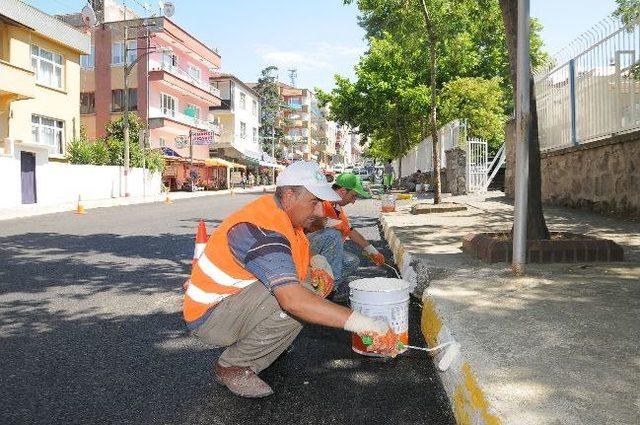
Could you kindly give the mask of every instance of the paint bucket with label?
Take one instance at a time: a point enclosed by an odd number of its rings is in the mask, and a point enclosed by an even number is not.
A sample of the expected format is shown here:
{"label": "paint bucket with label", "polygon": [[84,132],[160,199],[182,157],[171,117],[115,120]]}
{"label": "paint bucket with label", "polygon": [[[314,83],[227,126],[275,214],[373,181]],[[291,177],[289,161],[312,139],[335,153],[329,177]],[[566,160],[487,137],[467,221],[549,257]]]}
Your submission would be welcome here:
{"label": "paint bucket with label", "polygon": [[394,212],[396,209],[396,198],[395,194],[382,194],[381,197],[381,211],[384,212]]}
{"label": "paint bucket with label", "polygon": [[[409,293],[410,283],[401,279],[377,277],[355,280],[349,284],[351,308],[369,317],[384,321],[388,323],[404,345],[408,345]],[[352,333],[352,350],[358,353],[369,356],[379,356],[381,354],[367,350],[359,335]]]}

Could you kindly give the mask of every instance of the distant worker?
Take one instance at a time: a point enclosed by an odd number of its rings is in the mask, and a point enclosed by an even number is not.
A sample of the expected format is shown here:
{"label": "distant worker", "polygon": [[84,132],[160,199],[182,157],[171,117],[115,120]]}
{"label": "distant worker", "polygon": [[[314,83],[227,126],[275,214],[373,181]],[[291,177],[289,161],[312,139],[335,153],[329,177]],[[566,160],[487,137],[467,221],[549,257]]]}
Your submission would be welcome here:
{"label": "distant worker", "polygon": [[373,337],[372,350],[392,355],[397,352],[388,323],[374,319],[324,299],[331,291],[334,283],[330,266],[322,256],[311,256],[308,240],[303,231],[304,227],[323,215],[323,201],[337,202],[341,199],[327,182],[316,163],[300,161],[292,164],[277,177],[275,195],[264,195],[246,205],[225,219],[213,232],[202,255],[193,269],[184,298],[183,315],[188,327],[195,336],[216,347],[226,347],[216,362],[213,369],[216,380],[238,396],[253,398],[265,397],[273,393],[271,387],[257,376],[290,346],[302,328],[302,321],[341,329]]}
{"label": "distant worker", "polygon": [[384,167],[383,182],[383,189],[386,193],[386,191],[391,189],[394,179],[394,175],[395,171],[392,164],[392,160],[390,158],[387,163]]}
{"label": "distant worker", "polygon": [[310,226],[308,236],[313,254],[323,255],[331,266],[335,282],[335,292],[332,299],[337,302],[346,301],[348,294],[348,288],[345,279],[356,271],[360,262],[359,257],[347,251],[344,246],[345,239],[350,239],[358,245],[369,259],[378,266],[384,264],[385,258],[360,232],[352,228],[347,215],[343,207],[355,202],[358,196],[365,198],[372,197],[363,187],[361,178],[353,173],[343,173],[338,175],[332,187],[335,192],[341,199],[337,202],[323,201],[324,217],[317,220]]}

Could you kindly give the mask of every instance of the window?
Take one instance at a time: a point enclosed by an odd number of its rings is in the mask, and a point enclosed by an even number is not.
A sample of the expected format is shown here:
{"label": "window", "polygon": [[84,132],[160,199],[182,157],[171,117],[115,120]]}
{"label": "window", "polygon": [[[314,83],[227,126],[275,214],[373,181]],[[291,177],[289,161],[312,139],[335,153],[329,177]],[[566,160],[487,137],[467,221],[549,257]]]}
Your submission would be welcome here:
{"label": "window", "polygon": [[246,110],[246,94],[242,92],[240,92],[240,105],[241,109]]}
{"label": "window", "polygon": [[90,69],[94,68],[95,62],[95,47],[93,44],[89,55],[81,55],[81,67],[85,69]]}
{"label": "window", "polygon": [[111,64],[114,65],[118,65],[123,64],[124,60],[124,48],[123,43],[119,42],[115,43],[112,43],[111,56]]}
{"label": "window", "polygon": [[188,69],[188,74],[196,80],[199,81],[201,80],[201,69],[193,65],[189,64]]}
{"label": "window", "polygon": [[64,125],[63,121],[32,114],[32,138],[34,143],[40,144],[48,146],[51,153],[63,154]]}
{"label": "window", "polygon": [[162,147],[166,147],[166,142],[164,138],[159,138],[159,146]]}
{"label": "window", "polygon": [[162,114],[171,116],[175,118],[177,103],[178,105],[177,99],[169,95],[162,93],[161,96],[161,106]]}
{"label": "window", "polygon": [[80,114],[89,114],[95,112],[95,93],[93,92],[80,93]]}
{"label": "window", "polygon": [[254,116],[257,116],[258,114],[258,105],[257,101],[253,100],[252,103],[252,112]]}
{"label": "window", "polygon": [[137,58],[137,41],[133,40],[127,42],[127,62],[130,64],[134,62]]}
{"label": "window", "polygon": [[40,48],[35,45],[31,45],[31,63],[35,73],[37,82],[44,85],[55,88],[62,88],[62,79],[63,59],[62,55]]}
{"label": "window", "polygon": [[[111,112],[119,112],[124,111],[124,102],[125,102],[123,89],[116,89],[112,91],[112,103]],[[128,101],[129,103],[128,107],[129,111],[137,110],[137,89],[128,89],[129,97]]]}
{"label": "window", "polygon": [[253,130],[253,137],[252,141],[257,143],[258,141],[258,129],[254,127]]}
{"label": "window", "polygon": [[240,122],[240,137],[243,139],[245,139],[247,135],[247,128],[246,123],[242,122]]}
{"label": "window", "polygon": [[[124,57],[125,51],[123,42],[116,42],[112,44],[112,57],[111,61],[112,65],[120,65],[124,64]],[[137,56],[137,42],[134,40],[127,42],[127,62],[130,64],[136,60]]]}

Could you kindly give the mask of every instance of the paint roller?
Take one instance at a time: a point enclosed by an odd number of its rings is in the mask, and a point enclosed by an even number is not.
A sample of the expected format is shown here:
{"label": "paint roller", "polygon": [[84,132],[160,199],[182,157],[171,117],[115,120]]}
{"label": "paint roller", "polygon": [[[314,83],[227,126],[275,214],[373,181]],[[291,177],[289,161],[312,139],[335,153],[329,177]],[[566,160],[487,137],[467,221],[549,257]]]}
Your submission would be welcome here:
{"label": "paint roller", "polygon": [[[455,359],[460,353],[461,346],[454,339],[431,348],[421,347],[403,344],[402,342],[398,341],[397,346],[398,351],[404,350],[405,348],[429,352],[436,352],[445,349],[438,357],[436,361],[436,367],[443,372],[447,370]],[[362,341],[365,346],[369,346],[373,343],[373,339],[369,336],[362,336]],[[402,279],[397,269],[386,262],[382,264],[393,271],[396,275],[398,279]]]}

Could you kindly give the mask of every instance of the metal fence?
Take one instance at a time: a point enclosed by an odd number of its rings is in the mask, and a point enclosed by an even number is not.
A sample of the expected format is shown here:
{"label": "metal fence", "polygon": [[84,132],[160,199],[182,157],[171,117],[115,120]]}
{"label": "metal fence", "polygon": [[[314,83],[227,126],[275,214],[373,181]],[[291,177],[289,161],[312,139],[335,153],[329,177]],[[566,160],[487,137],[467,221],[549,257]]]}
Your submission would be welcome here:
{"label": "metal fence", "polygon": [[[431,172],[433,169],[433,144],[430,136],[413,148],[399,161],[394,160],[394,167],[398,176],[400,161],[402,165],[401,169],[402,177],[408,176],[419,170],[423,172]],[[440,151],[440,164],[441,168],[446,167],[444,152],[456,146],[464,147],[466,142],[466,122],[462,120],[455,120],[446,124],[439,129]]]}
{"label": "metal fence", "polygon": [[467,146],[467,189],[469,193],[479,192],[483,192],[487,189],[488,183],[488,144],[486,141],[478,139],[469,139]]}
{"label": "metal fence", "polygon": [[537,71],[534,75],[537,103],[540,146],[542,150],[553,150],[589,142],[618,133],[640,128],[640,71],[634,72],[640,56],[640,25],[625,28],[621,22],[612,18],[607,18],[577,39],[554,58],[556,66]]}

